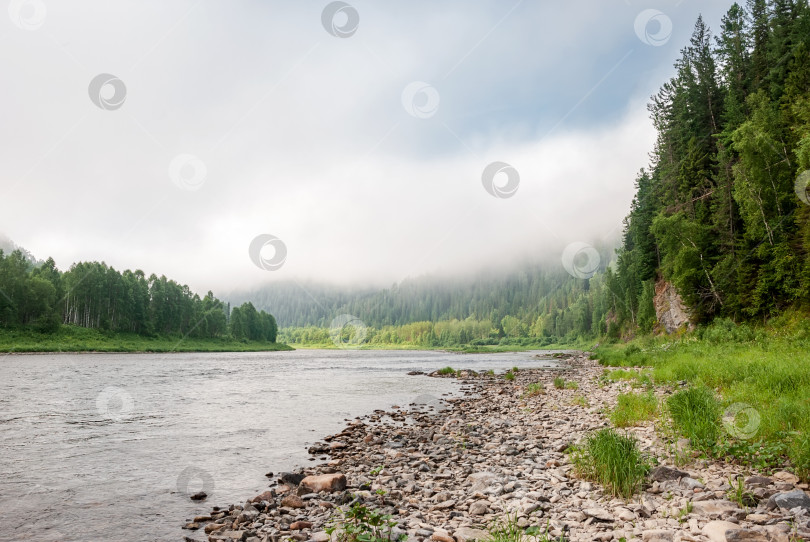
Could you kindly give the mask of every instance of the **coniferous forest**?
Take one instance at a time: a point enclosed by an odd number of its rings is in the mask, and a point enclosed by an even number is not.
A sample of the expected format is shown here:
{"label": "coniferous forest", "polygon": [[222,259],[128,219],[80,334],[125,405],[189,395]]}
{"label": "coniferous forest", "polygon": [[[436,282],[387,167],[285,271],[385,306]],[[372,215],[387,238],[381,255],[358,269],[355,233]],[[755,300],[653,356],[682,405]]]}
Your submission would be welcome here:
{"label": "coniferous forest", "polygon": [[0,255],[0,326],[34,328],[47,333],[67,324],[116,332],[276,340],[275,315],[292,342],[320,341],[333,318],[342,313],[354,315],[372,330],[370,338],[384,343],[409,342],[435,346],[482,341],[485,345],[503,339],[563,341],[607,335],[614,338],[657,330],[653,300],[656,284],[672,283],[683,298],[695,324],[706,324],[719,317],[739,322],[761,322],[788,309],[806,310],[810,292],[810,53],[810,7],[801,0],[749,0],[745,5],[733,4],[714,32],[699,17],[675,67],[675,74],[651,99],[647,109],[658,134],[650,162],[635,178],[636,191],[618,251],[602,250],[602,268],[590,280],[569,276],[558,264],[521,265],[507,273],[482,272],[469,278],[413,278],[387,289],[347,288],[320,285],[277,282],[256,290],[232,294],[231,301],[243,304],[232,311],[210,292],[202,298],[174,281],[137,271],[118,272],[102,263],[79,263],[61,273],[51,259],[35,264],[22,251]]}
{"label": "coniferous forest", "polygon": [[478,322],[476,339],[513,337],[566,339],[607,335],[615,337],[657,329],[653,300],[656,284],[666,280],[678,289],[696,324],[706,324],[719,317],[739,322],[760,322],[789,309],[806,310],[810,292],[810,9],[806,2],[795,0],[750,0],[744,5],[733,3],[715,33],[698,17],[689,43],[681,51],[674,76],[651,98],[648,109],[658,134],[649,165],[639,171],[630,213],[626,218],[622,245],[614,255],[605,254],[602,272],[588,280],[571,278],[556,265],[523,268],[507,276],[483,275],[464,281],[429,278],[410,280],[381,291],[349,291],[309,285],[314,301],[289,284],[278,284],[241,296],[263,307],[272,307],[282,326],[296,326],[289,338],[316,333],[311,327],[329,326],[329,319],[340,312],[355,315],[371,327],[392,329],[417,322],[423,325],[456,320],[454,336],[443,342],[433,330],[425,331],[428,345],[462,342],[468,335],[462,322]]}

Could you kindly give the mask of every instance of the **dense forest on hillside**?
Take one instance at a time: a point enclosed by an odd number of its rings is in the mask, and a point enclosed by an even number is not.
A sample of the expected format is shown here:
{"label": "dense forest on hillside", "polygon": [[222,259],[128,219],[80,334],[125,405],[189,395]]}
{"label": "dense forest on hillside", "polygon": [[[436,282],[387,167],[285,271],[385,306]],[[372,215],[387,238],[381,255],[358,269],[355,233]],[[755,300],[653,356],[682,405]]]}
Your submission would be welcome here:
{"label": "dense forest on hillside", "polygon": [[274,317],[264,311],[257,311],[250,302],[232,310],[209,291],[202,299],[186,286],[153,274],[148,277],[141,270],[120,272],[101,262],[79,262],[64,272],[58,271],[52,258],[38,263],[22,250],[13,250],[8,256],[0,248],[0,329],[35,329],[44,333],[54,333],[64,324],[112,332],[133,333],[144,336],[173,335],[195,338],[231,337],[240,340],[276,342],[277,327]]}
{"label": "dense forest on hillside", "polygon": [[[810,34],[810,10],[806,2],[793,0],[749,0],[745,6],[735,3],[728,11],[716,37],[699,17],[688,45],[682,49],[674,77],[663,85],[648,106],[658,136],[649,166],[640,170],[630,214],[626,219],[622,245],[614,256],[602,258],[613,263],[590,280],[574,278],[553,267],[524,269],[507,276],[483,276],[466,282],[424,278],[406,282],[385,290],[349,292],[306,285],[307,294],[290,284],[275,284],[245,297],[278,314],[282,326],[301,327],[288,333],[291,338],[317,332],[305,326],[328,326],[332,316],[348,312],[377,330],[421,323],[429,343],[444,344],[431,325],[452,320],[489,323],[487,338],[577,338],[608,334],[613,337],[652,330],[657,326],[653,300],[656,281],[669,281],[680,291],[696,323],[706,323],[719,316],[738,321],[767,319],[788,308],[805,309],[810,292]],[[404,327],[399,335],[411,335]],[[481,331],[487,324],[474,324]]]}

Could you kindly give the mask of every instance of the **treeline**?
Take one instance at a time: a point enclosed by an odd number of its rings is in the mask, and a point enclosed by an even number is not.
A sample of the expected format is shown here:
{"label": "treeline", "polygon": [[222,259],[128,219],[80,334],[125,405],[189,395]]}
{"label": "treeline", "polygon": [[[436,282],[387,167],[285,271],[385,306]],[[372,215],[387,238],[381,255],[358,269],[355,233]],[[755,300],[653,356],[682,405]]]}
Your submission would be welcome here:
{"label": "treeline", "polygon": [[810,8],[805,0],[750,0],[745,7],[734,3],[723,19],[719,35],[714,39],[702,19],[698,19],[689,45],[683,49],[676,75],[653,97],[648,109],[659,134],[649,170],[641,170],[615,273],[608,272],[605,282],[615,294],[611,310],[623,328],[652,326],[643,319],[645,294],[659,276],[674,283],[684,297],[698,322],[707,322],[720,315],[737,321],[774,316],[789,307],[805,308],[810,292],[810,208],[807,204],[807,177],[801,174],[810,168]]}
{"label": "treeline", "polygon": [[[734,3],[725,15],[716,38],[699,17],[690,40],[675,65],[676,73],[652,98],[648,107],[658,135],[648,168],[640,170],[622,244],[610,266],[589,280],[577,280],[554,269],[527,268],[507,276],[482,276],[470,281],[427,279],[411,280],[386,290],[349,292],[306,286],[309,296],[293,285],[276,285],[250,296],[260,306],[273,306],[293,340],[318,333],[312,327],[328,327],[335,314],[350,313],[369,325],[369,342],[383,336],[392,343],[410,342],[415,332],[423,344],[476,341],[619,336],[656,329],[655,285],[667,280],[679,290],[696,323],[706,323],[719,316],[738,321],[767,319],[791,307],[806,310],[810,294],[810,74],[810,8],[805,0],[749,0],[745,6]],[[489,332],[470,332],[464,322],[489,322]],[[440,321],[454,331],[436,331]]]}
{"label": "treeline", "polygon": [[581,280],[571,277],[559,265],[547,264],[543,266],[526,265],[513,272],[486,272],[467,278],[424,277],[405,281],[383,290],[350,290],[312,284],[274,283],[254,292],[232,296],[235,300],[250,299],[258,306],[271,309],[278,319],[285,341],[306,344],[329,343],[329,329],[334,318],[342,314],[355,315],[367,328],[367,341],[382,344],[417,344],[427,346],[444,346],[478,341],[493,345],[504,339],[575,337],[592,333],[594,320],[606,328],[604,319],[610,303],[602,301],[602,279]]}
{"label": "treeline", "polygon": [[40,264],[35,262],[19,249],[7,255],[0,249],[0,328],[33,328],[46,333],[56,332],[63,323],[105,331],[134,333],[145,336],[160,335],[181,335],[185,337],[204,338],[230,337],[237,339],[276,342],[277,327],[274,317],[264,311],[257,311],[251,303],[245,303],[229,312],[229,308],[209,291],[202,299],[187,286],[154,274],[147,277],[141,270],[120,272],[104,263],[84,262],[74,264],[67,272],[60,272],[51,258]]}

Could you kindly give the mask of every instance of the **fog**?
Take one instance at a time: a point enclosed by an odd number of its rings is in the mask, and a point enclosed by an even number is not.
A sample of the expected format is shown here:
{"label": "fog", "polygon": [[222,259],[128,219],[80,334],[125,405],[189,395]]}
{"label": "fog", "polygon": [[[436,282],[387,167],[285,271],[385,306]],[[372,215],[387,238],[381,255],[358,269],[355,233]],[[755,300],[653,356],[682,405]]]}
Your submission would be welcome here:
{"label": "fog", "polygon": [[78,260],[102,260],[115,267],[164,274],[199,291],[243,289],[277,279],[386,284],[427,273],[468,271],[528,259],[559,258],[570,243],[610,243],[618,237],[633,195],[635,176],[647,163],[655,138],[645,102],[669,76],[700,12],[714,30],[730,1],[449,2],[382,2],[136,1],[82,1],[14,0],[0,23],[0,118],[0,185],[3,194],[0,231],[41,259],[52,255],[62,270]]}

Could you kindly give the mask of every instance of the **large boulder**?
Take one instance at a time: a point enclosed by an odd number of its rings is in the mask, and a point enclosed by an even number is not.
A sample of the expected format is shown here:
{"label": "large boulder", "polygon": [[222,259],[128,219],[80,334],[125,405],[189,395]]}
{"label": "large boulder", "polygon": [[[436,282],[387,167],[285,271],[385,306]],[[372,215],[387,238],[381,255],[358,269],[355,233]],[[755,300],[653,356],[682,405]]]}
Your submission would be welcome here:
{"label": "large boulder", "polygon": [[300,486],[311,493],[343,491],[347,485],[347,481],[345,475],[338,473],[308,476],[301,481]]}
{"label": "large boulder", "polygon": [[798,507],[807,511],[810,512],[810,497],[804,491],[797,489],[792,491],[781,493],[774,495],[768,500],[767,507],[769,509],[773,509],[778,508],[782,510],[791,510],[794,508]]}

